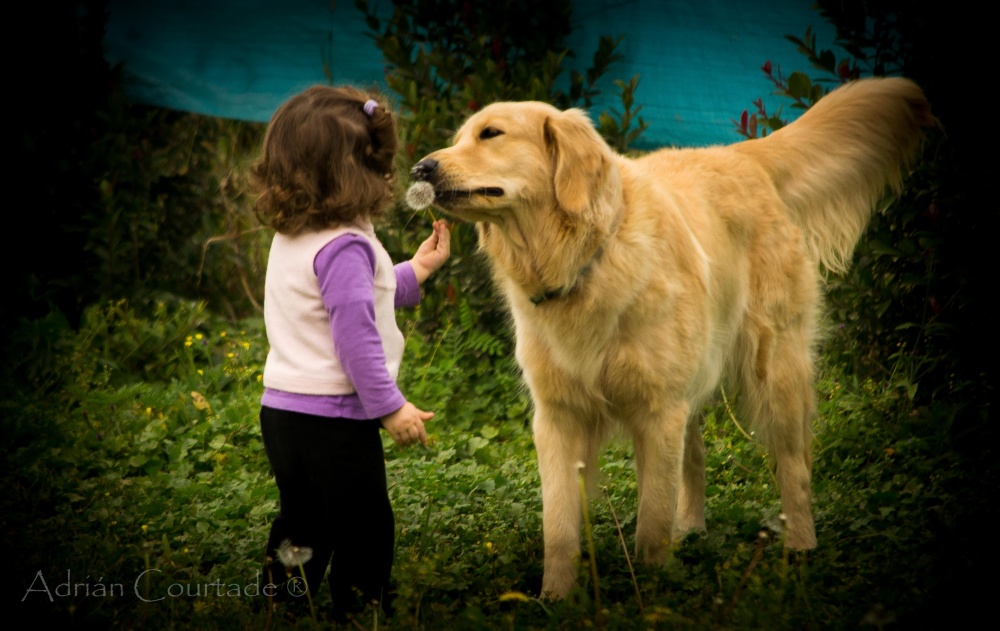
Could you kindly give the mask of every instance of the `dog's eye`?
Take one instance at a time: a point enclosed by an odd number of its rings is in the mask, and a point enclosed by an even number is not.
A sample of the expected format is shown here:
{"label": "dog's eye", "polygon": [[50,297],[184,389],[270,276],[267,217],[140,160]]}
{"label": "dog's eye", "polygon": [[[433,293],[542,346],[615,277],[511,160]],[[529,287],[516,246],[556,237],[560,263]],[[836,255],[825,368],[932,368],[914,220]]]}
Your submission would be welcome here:
{"label": "dog's eye", "polygon": [[504,132],[500,130],[493,127],[486,127],[482,129],[479,135],[479,140],[486,140],[503,134]]}

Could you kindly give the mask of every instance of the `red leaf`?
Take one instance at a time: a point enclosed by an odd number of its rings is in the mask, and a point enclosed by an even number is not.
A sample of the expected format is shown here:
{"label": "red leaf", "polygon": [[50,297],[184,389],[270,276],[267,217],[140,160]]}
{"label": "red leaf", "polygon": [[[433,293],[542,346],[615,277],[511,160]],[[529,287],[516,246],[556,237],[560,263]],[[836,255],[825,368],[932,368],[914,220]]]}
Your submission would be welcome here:
{"label": "red leaf", "polygon": [[842,60],[838,66],[837,71],[838,75],[841,80],[847,80],[852,74],[850,66],[846,59]]}

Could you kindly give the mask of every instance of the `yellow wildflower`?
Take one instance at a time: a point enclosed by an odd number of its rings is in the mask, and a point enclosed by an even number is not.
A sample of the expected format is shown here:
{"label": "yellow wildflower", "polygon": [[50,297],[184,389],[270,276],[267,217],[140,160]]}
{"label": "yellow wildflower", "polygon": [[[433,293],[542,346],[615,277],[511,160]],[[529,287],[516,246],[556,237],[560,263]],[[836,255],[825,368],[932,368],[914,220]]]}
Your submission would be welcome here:
{"label": "yellow wildflower", "polygon": [[196,409],[204,411],[206,410],[211,412],[211,407],[209,403],[205,397],[200,393],[196,391],[192,391],[190,394],[192,398],[192,402]]}

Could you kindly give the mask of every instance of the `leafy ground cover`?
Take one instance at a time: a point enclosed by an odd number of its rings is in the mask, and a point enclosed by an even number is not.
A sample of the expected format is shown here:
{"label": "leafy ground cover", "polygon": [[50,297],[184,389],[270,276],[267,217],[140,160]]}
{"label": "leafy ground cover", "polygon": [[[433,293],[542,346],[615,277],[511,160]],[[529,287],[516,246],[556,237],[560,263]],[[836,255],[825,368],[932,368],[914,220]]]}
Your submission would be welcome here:
{"label": "leafy ground cover", "polygon": [[[397,523],[398,614],[389,621],[371,615],[359,622],[366,628],[409,629],[934,628],[943,621],[967,621],[986,585],[971,574],[984,565],[975,547],[994,481],[970,454],[990,452],[987,446],[965,451],[950,426],[954,405],[914,406],[904,380],[857,381],[835,366],[823,366],[815,444],[815,500],[820,548],[808,554],[792,555],[782,549],[778,495],[766,455],[750,440],[724,400],[706,412],[704,433],[708,448],[708,530],[680,542],[665,567],[631,567],[637,486],[628,442],[613,440],[601,460],[602,477],[587,509],[591,536],[585,543],[578,591],[563,603],[538,600],[542,563],[540,497],[530,430],[530,406],[504,338],[482,334],[468,305],[458,304],[452,319],[430,334],[410,329],[402,385],[412,400],[436,411],[430,447],[399,450],[385,437],[388,470]],[[257,420],[265,342],[260,319],[225,322],[208,314],[202,305],[170,299],[144,317],[123,302],[90,309],[77,333],[55,318],[36,322],[24,339],[49,341],[32,349],[30,365],[14,361],[27,380],[5,379],[1,460],[5,476],[0,523],[10,549],[6,554],[5,593],[33,619],[79,628],[264,628],[327,627],[320,589],[316,620],[269,613],[258,590],[263,542],[278,499],[259,439]]]}

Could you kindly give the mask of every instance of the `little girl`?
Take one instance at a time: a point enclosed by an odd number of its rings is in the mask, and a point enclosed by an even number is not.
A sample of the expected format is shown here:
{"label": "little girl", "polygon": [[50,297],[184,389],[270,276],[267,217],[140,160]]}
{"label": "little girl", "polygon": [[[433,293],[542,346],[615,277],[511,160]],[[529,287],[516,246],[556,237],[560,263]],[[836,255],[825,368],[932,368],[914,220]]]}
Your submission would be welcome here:
{"label": "little girl", "polygon": [[[377,600],[389,612],[388,589],[394,544],[394,518],[388,495],[380,426],[401,446],[427,442],[424,422],[434,416],[408,402],[395,384],[405,343],[395,319],[394,307],[417,305],[420,297],[419,285],[445,262],[450,252],[450,233],[445,222],[434,222],[432,235],[422,243],[412,260],[395,266],[373,231],[372,220],[381,216],[393,202],[394,157],[398,142],[393,114],[367,93],[350,87],[315,86],[287,100],[273,115],[264,139],[262,156],[250,169],[260,218],[275,229],[265,281],[265,324],[270,348],[263,374],[264,391],[260,416],[262,439],[278,487],[280,507],[268,537],[266,579],[278,586],[277,597],[304,597],[304,585],[314,594],[331,563],[329,583],[337,619]],[[299,576],[298,563],[303,560],[306,585]]]}

